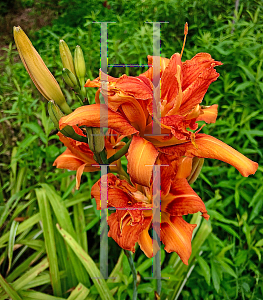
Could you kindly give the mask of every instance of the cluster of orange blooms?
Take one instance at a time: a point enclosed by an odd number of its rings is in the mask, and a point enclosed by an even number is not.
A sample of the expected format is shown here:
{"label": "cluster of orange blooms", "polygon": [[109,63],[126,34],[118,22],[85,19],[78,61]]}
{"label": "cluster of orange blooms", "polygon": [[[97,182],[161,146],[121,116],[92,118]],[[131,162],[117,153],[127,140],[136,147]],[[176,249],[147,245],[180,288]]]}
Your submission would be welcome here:
{"label": "cluster of orange blooms", "polygon": [[[39,91],[50,101],[54,100],[68,114],[59,118],[59,139],[67,147],[66,151],[55,160],[54,165],[58,168],[76,170],[77,189],[79,188],[83,172],[100,171],[100,164],[108,164],[109,173],[95,183],[91,190],[92,197],[96,199],[97,209],[101,209],[101,191],[103,179],[107,184],[107,207],[112,207],[117,210],[108,216],[109,234],[123,249],[134,251],[136,242],[148,257],[154,256],[159,247],[152,247],[157,242],[148,234],[153,225],[153,168],[157,165],[166,166],[160,168],[160,238],[167,252],[176,252],[186,265],[191,254],[191,243],[192,233],[196,225],[187,223],[182,216],[201,212],[205,219],[210,218],[203,202],[190,185],[197,177],[205,158],[217,159],[233,165],[244,177],[255,173],[258,165],[221,141],[209,135],[199,133],[198,122],[212,123],[216,122],[218,105],[202,106],[201,103],[210,84],[220,76],[214,68],[222,63],[216,61],[207,53],[199,53],[189,60],[182,62],[180,53],[176,53],[169,59],[160,57],[160,83],[157,87],[153,83],[153,61],[156,57],[148,56],[149,70],[136,77],[122,75],[119,79],[101,73],[97,79],[86,81],[85,87],[98,88],[95,98],[95,104],[83,105],[70,113],[63,100],[56,101],[57,95],[51,94],[52,85],[57,83],[20,27],[14,29],[15,40],[23,63]],[[101,134],[95,134],[95,130],[105,126],[109,131],[101,138]],[[121,163],[122,156],[127,158],[127,174]],[[159,126],[160,134],[153,134],[153,124]],[[73,135],[65,134],[65,128],[75,129]],[[158,98],[158,117],[154,109],[156,98]],[[106,104],[101,104],[101,97],[107,99]],[[50,86],[45,85],[48,80],[52,79]],[[75,74],[79,78],[78,74],[75,62]],[[50,73],[44,74],[41,68]],[[106,84],[101,78],[107,78]]]}

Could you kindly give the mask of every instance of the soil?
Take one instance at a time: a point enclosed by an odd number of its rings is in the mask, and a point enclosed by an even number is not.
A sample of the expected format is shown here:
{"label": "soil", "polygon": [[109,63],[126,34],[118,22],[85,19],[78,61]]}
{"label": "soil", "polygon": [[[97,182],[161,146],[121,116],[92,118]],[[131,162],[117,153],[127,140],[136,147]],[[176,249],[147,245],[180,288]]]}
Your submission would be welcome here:
{"label": "soil", "polygon": [[1,49],[4,47],[6,48],[13,40],[13,26],[21,26],[27,33],[30,38],[30,32],[38,30],[43,27],[51,24],[53,19],[57,17],[57,12],[48,8],[42,9],[38,9],[33,7],[31,8],[21,8],[13,10],[12,9],[4,15],[0,16],[0,30],[1,34],[0,45],[0,58],[5,51]]}

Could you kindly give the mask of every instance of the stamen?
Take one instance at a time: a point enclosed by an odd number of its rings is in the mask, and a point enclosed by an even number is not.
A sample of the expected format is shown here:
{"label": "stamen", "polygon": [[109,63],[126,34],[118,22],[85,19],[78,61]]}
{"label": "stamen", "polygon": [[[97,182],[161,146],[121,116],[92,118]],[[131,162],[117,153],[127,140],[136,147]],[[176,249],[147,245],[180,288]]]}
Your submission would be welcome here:
{"label": "stamen", "polygon": [[182,57],[183,52],[185,45],[186,41],[186,37],[188,33],[188,24],[186,21],[184,29],[184,40],[183,45],[180,56]]}
{"label": "stamen", "polygon": [[193,144],[196,149],[198,149],[198,147],[195,141],[195,133],[191,132],[190,139],[191,139],[191,143]]}

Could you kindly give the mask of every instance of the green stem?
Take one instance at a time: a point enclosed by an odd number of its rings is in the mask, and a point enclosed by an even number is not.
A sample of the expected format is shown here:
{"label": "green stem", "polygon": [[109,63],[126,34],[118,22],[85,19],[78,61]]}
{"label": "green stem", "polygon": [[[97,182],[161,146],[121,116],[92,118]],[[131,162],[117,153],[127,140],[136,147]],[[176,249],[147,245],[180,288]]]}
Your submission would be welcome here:
{"label": "green stem", "polygon": [[126,145],[121,148],[121,149],[108,159],[108,163],[110,164],[115,161],[117,160],[127,153],[131,142],[132,141],[132,137],[126,144]]}
{"label": "green stem", "polygon": [[96,162],[102,165],[103,163],[103,162],[99,154],[100,153],[95,153],[94,151],[94,155],[96,159],[94,160],[98,161]]}
{"label": "green stem", "polygon": [[87,138],[83,136],[79,135],[76,133],[74,135],[70,136],[69,137],[77,141],[88,143]]}
{"label": "green stem", "polygon": [[101,154],[99,154],[104,165],[105,164],[109,164],[107,158],[107,154],[105,150],[105,148],[99,153]]}
{"label": "green stem", "polygon": [[133,278],[133,296],[132,300],[136,300],[137,298],[137,274],[136,270],[132,256],[132,253],[130,251],[126,250],[124,250],[125,255],[127,256],[130,267],[132,272]]}

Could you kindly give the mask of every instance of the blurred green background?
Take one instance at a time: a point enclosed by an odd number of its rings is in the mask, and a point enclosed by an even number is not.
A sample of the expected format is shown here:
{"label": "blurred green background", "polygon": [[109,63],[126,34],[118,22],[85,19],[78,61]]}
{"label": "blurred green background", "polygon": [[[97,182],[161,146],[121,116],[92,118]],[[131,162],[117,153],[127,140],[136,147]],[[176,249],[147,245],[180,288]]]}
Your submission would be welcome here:
{"label": "blurred green background", "polygon": [[[36,217],[41,209],[40,203],[42,194],[53,195],[66,210],[65,214],[71,218],[73,231],[79,244],[83,246],[99,267],[99,216],[90,197],[90,187],[99,178],[99,174],[84,174],[80,191],[74,191],[75,180],[74,173],[56,169],[52,166],[54,159],[66,149],[60,142],[46,112],[47,103],[35,88],[19,58],[12,37],[12,27],[20,25],[27,34],[49,68],[63,88],[64,93],[73,108],[78,106],[73,93],[65,85],[61,77],[62,65],[59,55],[58,42],[64,38],[73,52],[76,45],[81,45],[86,61],[87,79],[98,77],[100,64],[100,26],[93,21],[117,22],[108,26],[108,54],[109,64],[147,64],[147,55],[152,55],[152,25],[145,22],[160,21],[168,22],[161,25],[161,55],[169,58],[173,53],[181,51],[185,21],[190,27],[182,60],[190,59],[199,52],[209,52],[214,59],[224,64],[216,69],[221,75],[209,88],[203,100],[204,105],[219,104],[219,115],[216,123],[204,127],[202,132],[212,135],[230,145],[259,164],[259,169],[254,176],[245,179],[232,167],[222,162],[207,159],[200,175],[193,187],[204,201],[210,216],[211,232],[189,267],[183,270],[179,279],[175,265],[171,263],[171,254],[162,253],[162,274],[171,279],[162,281],[163,285],[161,299],[174,299],[175,286],[182,281],[192,266],[191,273],[178,299],[263,299],[263,267],[261,258],[263,249],[263,180],[262,176],[263,100],[263,0],[240,0],[237,12],[235,8],[236,2],[231,0],[209,0],[117,1],[43,0],[39,1],[25,0],[0,2],[0,28],[1,32],[0,49],[0,206],[0,272],[22,299],[61,299],[46,297],[53,295],[65,298],[69,297],[71,288],[81,281],[75,274],[69,279],[70,270],[64,269],[65,265],[58,258],[60,290],[51,282],[48,270],[42,270],[33,277],[23,276],[26,271],[30,271],[46,255],[47,246],[42,229],[43,220]],[[126,258],[122,258],[120,266],[121,279],[116,283],[108,283],[116,299],[130,299],[132,288]],[[135,256],[136,266],[143,278],[151,275],[151,262],[137,249]],[[139,289],[139,299],[154,299],[155,282],[142,279]],[[146,70],[142,68],[109,68],[109,74],[117,77],[124,73],[135,76]],[[121,252],[115,242],[109,239],[110,271],[114,268]],[[91,291],[89,295],[79,299],[101,299],[88,278],[83,284]],[[58,243],[56,252],[67,256],[63,240],[54,228],[54,234]],[[59,215],[50,201],[53,226],[59,219]],[[0,289],[0,299],[6,299],[4,291]],[[92,89],[89,93],[90,100],[95,96]]]}

